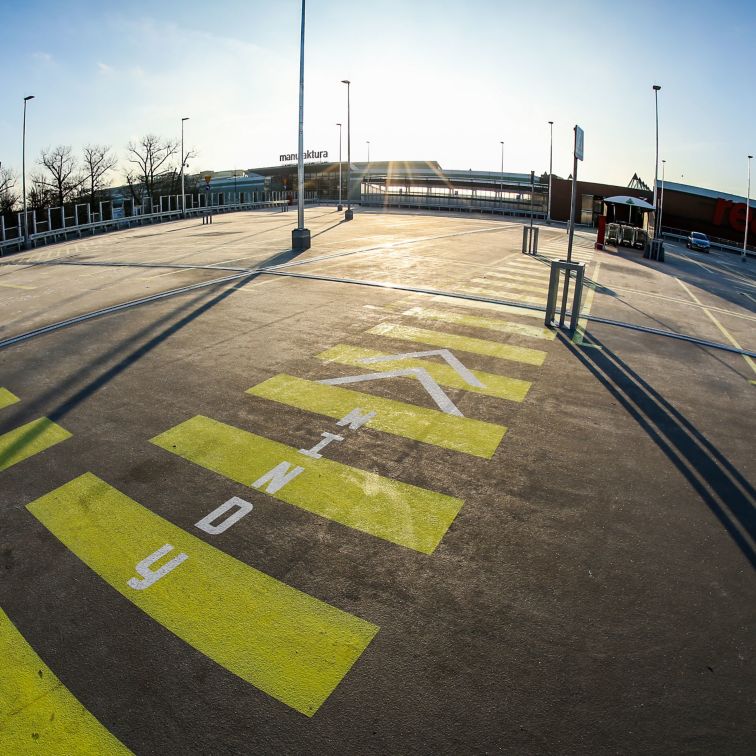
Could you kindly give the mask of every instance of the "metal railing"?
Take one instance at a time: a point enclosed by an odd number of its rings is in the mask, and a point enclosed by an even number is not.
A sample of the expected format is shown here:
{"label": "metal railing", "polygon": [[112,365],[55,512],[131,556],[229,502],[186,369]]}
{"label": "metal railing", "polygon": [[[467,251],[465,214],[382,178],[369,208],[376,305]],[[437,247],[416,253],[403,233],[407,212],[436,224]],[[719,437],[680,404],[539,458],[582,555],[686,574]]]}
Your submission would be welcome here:
{"label": "metal railing", "polygon": [[[193,195],[187,195],[187,207],[183,212],[180,208],[180,195],[160,196],[158,203],[148,203],[149,212],[145,212],[145,206],[130,206],[131,213],[121,215],[118,211],[124,212],[124,208],[113,207],[111,202],[99,203],[99,213],[92,213],[89,204],[44,209],[42,219],[32,210],[27,211],[30,246],[34,247],[132,227],[206,215],[269,208],[285,208],[291,203],[291,192],[247,192],[253,198],[248,201],[238,201],[239,195],[227,202],[228,194],[198,195],[196,202]],[[6,253],[23,249],[23,213],[15,213],[16,226],[7,226],[4,216],[0,216],[0,256]],[[307,192],[305,196],[305,204],[313,204],[319,202],[316,193]],[[82,214],[87,218],[82,221]],[[112,217],[103,218],[106,214]]]}
{"label": "metal railing", "polygon": [[[742,243],[739,244],[731,240],[718,237],[708,237],[712,248],[738,254],[742,254]],[[681,241],[686,241],[691,232],[679,229],[668,227],[662,227],[660,235],[664,238],[669,238]],[[756,256],[756,247],[749,245],[747,249],[747,256]]]}

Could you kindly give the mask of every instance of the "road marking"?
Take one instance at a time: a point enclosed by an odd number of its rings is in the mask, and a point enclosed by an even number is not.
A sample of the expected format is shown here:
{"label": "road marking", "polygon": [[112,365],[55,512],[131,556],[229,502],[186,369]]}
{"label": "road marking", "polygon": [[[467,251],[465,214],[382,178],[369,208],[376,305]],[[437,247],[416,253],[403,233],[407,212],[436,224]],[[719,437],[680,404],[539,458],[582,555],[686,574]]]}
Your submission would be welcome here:
{"label": "road marking", "polygon": [[740,293],[745,296],[752,301],[756,303],[756,298],[751,295],[751,294],[747,292],[741,291]]}
{"label": "road marking", "polygon": [[546,297],[546,292],[542,297],[538,297],[511,291],[505,291],[492,289],[473,287],[464,286],[458,290],[462,293],[469,293],[483,296],[498,297],[512,300],[525,302],[531,304],[541,304],[545,305]]}
{"label": "road marking", "polygon": [[383,356],[369,357],[362,360],[365,364],[393,362],[401,361],[405,360],[410,361],[415,361],[419,358],[434,357],[439,357],[445,361],[449,367],[453,369],[463,381],[466,384],[480,388],[483,385],[477,377],[451,352],[447,349],[417,351]]}
{"label": "road marking", "polygon": [[[156,515],[89,472],[27,505],[27,509],[54,535],[99,576],[158,623],[221,666],[276,699],[307,716],[312,716],[344,677],[378,631],[378,627],[293,588],[237,560]],[[165,543],[189,557],[181,564],[145,590],[133,590],[128,583],[134,573],[134,566]]]}
{"label": "road marking", "polygon": [[0,387],[0,409],[4,409],[4,408],[20,401],[20,399],[7,389]]}
{"label": "road marking", "polygon": [[500,280],[489,280],[486,278],[473,278],[470,282],[482,284],[489,286],[501,286],[508,292],[512,290],[528,292],[539,294],[546,294],[548,289],[547,284],[539,285],[532,285]]}
{"label": "road marking", "polygon": [[433,552],[458,513],[463,503],[460,499],[430,491],[324,458],[310,459],[302,455],[294,448],[202,416],[197,416],[152,439],[157,446],[248,487],[281,461],[304,468],[304,472],[273,493],[275,498],[323,517],[396,544],[428,554]]}
{"label": "road marking", "polygon": [[0,283],[0,287],[5,288],[17,289],[22,290],[34,290],[38,288],[35,286],[23,285],[4,283]]}
{"label": "road marking", "polygon": [[500,272],[494,271],[486,271],[485,276],[508,281],[529,282],[538,282],[538,280],[547,285],[549,280],[550,272],[547,268],[542,271],[534,271],[526,273],[517,271]]}
{"label": "road marking", "polygon": [[286,375],[278,375],[247,390],[249,394],[338,419],[342,418],[357,406],[364,411],[377,413],[365,425],[376,430],[488,459],[492,457],[506,432],[506,427],[474,419],[457,416],[399,401]]}
{"label": "road marking", "polygon": [[42,417],[12,430],[0,436],[0,472],[53,446],[71,437],[72,434],[46,417]]}
{"label": "road marking", "polygon": [[[743,348],[731,334],[699,299],[683,281],[676,277],[675,279],[694,301],[700,305],[705,313],[724,336],[735,348],[742,350]],[[756,373],[756,364],[750,356],[743,354],[742,356],[748,366]]]}
{"label": "road marking", "polygon": [[[432,303],[445,304],[462,308],[482,309],[497,312],[501,314],[505,313],[535,318],[543,322],[544,316],[543,311],[532,310],[511,305],[501,304],[471,300],[464,300],[454,297],[449,297],[442,295],[430,295],[429,297]],[[398,307],[404,307],[417,301],[415,297],[411,297],[398,303]],[[428,301],[424,297],[423,301]]]}
{"label": "road marking", "polygon": [[505,344],[443,332],[387,323],[381,323],[367,331],[367,333],[411,342],[424,344],[508,360],[538,366],[542,365],[547,354],[543,351],[524,347]]}
{"label": "road marking", "polygon": [[405,360],[394,362],[388,359],[391,355],[378,351],[345,345],[338,345],[317,355],[318,359],[356,367],[364,366],[364,359],[382,357],[388,360],[382,364],[388,368],[406,365],[419,367],[423,366],[439,384],[450,388],[467,390],[471,392],[517,402],[522,402],[531,386],[531,382],[476,370],[470,371],[482,385],[478,387],[468,384],[449,366],[424,360]]}
{"label": "road marking", "polygon": [[127,754],[131,753],[86,709],[60,681],[25,640],[4,612],[0,609],[0,730],[0,752],[7,755],[36,753],[53,754],[89,754],[96,756],[103,754]]}
{"label": "road marking", "polygon": [[519,335],[531,338],[550,340],[554,340],[555,333],[544,327],[539,327],[512,322],[507,320],[460,314],[444,310],[436,310],[417,306],[400,313],[406,316],[411,316],[454,324]]}

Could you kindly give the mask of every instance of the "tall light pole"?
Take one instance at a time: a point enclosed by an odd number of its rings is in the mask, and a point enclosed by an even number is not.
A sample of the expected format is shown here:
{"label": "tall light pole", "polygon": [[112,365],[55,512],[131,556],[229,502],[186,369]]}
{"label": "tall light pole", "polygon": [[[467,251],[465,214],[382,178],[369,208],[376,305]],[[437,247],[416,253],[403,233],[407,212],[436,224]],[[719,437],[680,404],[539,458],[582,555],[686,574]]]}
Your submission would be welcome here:
{"label": "tall light pole", "polygon": [[335,124],[339,127],[339,175],[338,190],[339,194],[338,211],[341,212],[343,208],[342,199],[342,124],[340,123]]}
{"label": "tall light pole", "polygon": [[658,107],[658,92],[662,87],[656,84],[653,87],[655,98],[655,129],[656,137],[655,166],[654,193],[654,205],[655,211],[654,236],[656,237],[658,233],[658,225],[659,215],[657,206],[658,204],[658,175],[659,153],[659,130]]}
{"label": "tall light pole", "polygon": [[298,227],[292,231],[292,248],[300,252],[310,248],[311,244],[310,231],[304,227],[304,162],[303,117],[304,95],[304,55],[305,33],[305,0],[302,0],[301,9],[300,69],[299,78],[299,115],[298,148]]}
{"label": "tall light pole", "polygon": [[664,187],[665,179],[665,167],[666,161],[664,158],[662,161],[662,171],[661,190],[659,206],[659,232],[662,237],[663,235],[663,228],[662,224],[663,218]]}
{"label": "tall light pole", "polygon": [[366,141],[367,147],[367,194],[370,195],[370,141],[368,140]]}
{"label": "tall light pole", "polygon": [[501,159],[500,182],[500,199],[502,211],[503,216],[503,189],[504,167],[504,141],[500,141],[501,149]]}
{"label": "tall light pole", "polygon": [[753,157],[752,155],[748,155],[747,162],[748,169],[747,192],[745,227],[743,247],[742,257],[741,258],[743,262],[746,262],[749,219],[750,201],[750,190],[751,168],[751,161]]}
{"label": "tall light pole", "polygon": [[342,80],[341,83],[347,84],[347,160],[348,164],[347,169],[347,209],[345,213],[345,220],[349,221],[353,219],[353,212],[351,208],[351,139],[350,103],[350,86],[351,82],[348,80]]}
{"label": "tall light pole", "polygon": [[26,124],[26,112],[27,102],[36,96],[31,95],[24,97],[23,114],[22,141],[22,185],[23,207],[23,215],[24,219],[23,230],[24,246],[27,250],[30,245],[28,230],[27,205],[27,200],[25,178],[25,146]]}
{"label": "tall light pole", "polygon": [[547,212],[547,223],[551,224],[551,209],[552,187],[553,163],[553,121],[549,121],[550,129],[550,148],[549,171],[548,197]]}
{"label": "tall light pole", "polygon": [[184,140],[184,122],[190,119],[184,116],[181,120],[181,198],[181,218],[185,217],[185,192],[184,173],[185,163]]}

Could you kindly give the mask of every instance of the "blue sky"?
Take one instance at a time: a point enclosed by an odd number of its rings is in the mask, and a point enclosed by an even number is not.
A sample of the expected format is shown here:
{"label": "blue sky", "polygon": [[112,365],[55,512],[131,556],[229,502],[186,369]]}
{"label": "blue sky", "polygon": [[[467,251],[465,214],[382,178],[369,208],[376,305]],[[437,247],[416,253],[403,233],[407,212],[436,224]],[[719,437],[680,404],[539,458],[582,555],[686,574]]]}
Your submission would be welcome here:
{"label": "blue sky", "polygon": [[[548,170],[548,120],[554,120],[554,172],[563,176],[570,174],[572,127],[578,122],[586,131],[586,160],[580,167],[580,178],[626,184],[635,171],[651,184],[654,166],[654,105],[652,83],[660,83],[660,155],[667,160],[667,178],[742,195],[745,191],[746,155],[756,150],[756,99],[754,95],[756,2],[640,1],[602,3],[554,0],[351,0],[309,0],[306,59],[305,147],[338,155],[337,120],[346,123],[344,77],[352,80],[352,157],[364,161],[368,139],[373,160],[438,160],[444,168],[500,170],[500,140],[505,140],[505,170]],[[32,163],[44,146],[107,143],[123,156],[127,141],[146,133],[178,137],[181,116],[188,116],[185,141],[199,153],[190,170],[245,168],[277,164],[279,153],[297,151],[299,0],[77,2],[2,2],[0,59],[7,74],[0,95],[0,162],[20,170],[22,97],[34,93],[28,112],[27,162]]]}

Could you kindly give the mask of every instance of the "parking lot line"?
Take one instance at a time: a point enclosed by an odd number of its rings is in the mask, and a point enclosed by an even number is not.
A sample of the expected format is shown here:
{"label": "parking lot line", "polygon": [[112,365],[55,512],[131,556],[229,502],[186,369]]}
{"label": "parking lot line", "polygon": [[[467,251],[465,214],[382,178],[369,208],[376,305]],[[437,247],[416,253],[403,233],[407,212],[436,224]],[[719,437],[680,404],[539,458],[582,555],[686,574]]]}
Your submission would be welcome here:
{"label": "parking lot line", "polygon": [[464,503],[459,499],[424,489],[330,460],[324,457],[316,459],[303,455],[295,448],[202,416],[197,416],[152,439],[157,446],[246,486],[250,486],[273,468],[283,463],[303,468],[303,472],[272,493],[275,498],[328,519],[393,543],[428,554],[434,551]]}
{"label": "parking lot line", "polygon": [[486,271],[485,276],[507,281],[526,282],[540,282],[548,286],[549,276],[549,270],[544,268],[543,272],[539,271],[532,271],[527,273],[516,271],[501,272],[495,271]]}
{"label": "parking lot line", "polygon": [[516,301],[522,301],[529,304],[545,305],[546,298],[546,294],[539,297],[523,294],[519,292],[469,286],[464,284],[458,290],[463,293],[474,294],[484,296],[508,299]]}
{"label": "parking lot line", "polygon": [[9,755],[34,753],[55,754],[86,754],[92,756],[131,753],[82,705],[45,664],[23,637],[4,612],[0,609],[0,732],[0,753]]}
{"label": "parking lot line", "polygon": [[402,315],[434,320],[442,322],[519,335],[530,338],[549,340],[555,340],[556,333],[548,328],[517,323],[508,320],[461,314],[446,310],[439,310],[417,306],[401,313]]}
{"label": "parking lot line", "polygon": [[20,399],[7,389],[0,387],[0,409],[4,408],[20,401]]}
{"label": "parking lot line", "polygon": [[[437,383],[443,386],[516,402],[522,402],[531,386],[532,382],[477,370],[470,370],[482,385],[478,386],[469,385],[450,365],[424,359],[404,359],[395,361],[387,360],[380,363],[385,370],[395,370],[404,367],[423,367]],[[362,360],[378,357],[389,357],[388,353],[364,348],[340,344],[317,355],[318,359],[366,369],[369,367]]]}
{"label": "parking lot line", "polygon": [[46,417],[42,417],[14,429],[0,436],[0,472],[57,444],[71,437],[72,434]]}
{"label": "parking lot line", "polygon": [[[537,310],[510,305],[471,300],[464,300],[454,297],[449,297],[442,295],[430,295],[423,297],[423,302],[431,301],[432,303],[445,304],[461,308],[467,308],[488,310],[502,314],[505,313],[529,317],[544,321],[544,312],[541,310]],[[417,303],[417,297],[410,297],[400,303],[401,307]]]}
{"label": "parking lot line", "polygon": [[20,290],[33,290],[37,288],[36,286],[23,285],[15,284],[4,283],[0,283],[0,287],[4,288],[8,288]]}
{"label": "parking lot line", "polygon": [[382,323],[366,331],[368,333],[415,343],[427,344],[441,348],[461,351],[539,366],[543,364],[546,356],[546,352],[526,347],[505,344],[443,332],[389,323]]}
{"label": "parking lot line", "polygon": [[[27,509],[56,537],[99,576],[158,623],[232,673],[299,712],[311,717],[344,677],[378,631],[378,627],[285,584],[237,560],[161,518],[89,472],[27,505]],[[151,573],[161,576],[144,589],[138,589],[137,573],[144,575],[144,564],[167,546],[175,561],[183,555],[183,561],[168,571]]]}
{"label": "parking lot line", "polygon": [[[248,394],[320,414],[339,420],[358,407],[363,411],[377,413],[364,425],[376,430],[445,448],[489,459],[493,456],[506,431],[506,427],[474,419],[448,414],[437,409],[431,409],[333,385],[328,385],[287,375],[277,375],[247,390]],[[411,367],[405,363],[399,363],[399,369]],[[426,368],[426,362],[419,361],[419,367]],[[379,368],[388,371],[388,367],[382,363]],[[375,372],[375,366],[371,366],[371,372]]]}

